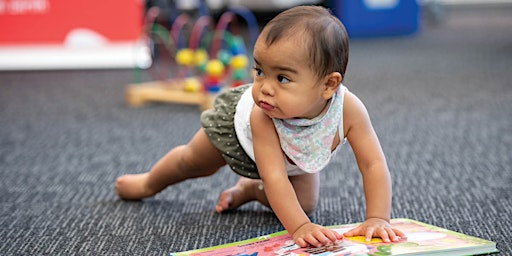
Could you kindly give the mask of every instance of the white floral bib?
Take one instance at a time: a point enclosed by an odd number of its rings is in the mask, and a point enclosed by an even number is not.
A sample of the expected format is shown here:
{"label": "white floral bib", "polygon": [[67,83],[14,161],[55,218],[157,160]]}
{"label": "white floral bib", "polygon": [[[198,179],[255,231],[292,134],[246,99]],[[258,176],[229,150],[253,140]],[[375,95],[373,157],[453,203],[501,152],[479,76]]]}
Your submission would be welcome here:
{"label": "white floral bib", "polygon": [[[285,154],[302,170],[308,173],[314,173],[323,169],[331,161],[331,152],[332,144],[342,117],[344,95],[346,88],[341,84],[339,89],[333,96],[329,104],[328,110],[322,114],[312,119],[273,119],[274,124],[280,139],[281,147]],[[343,135],[343,130],[339,132]]]}

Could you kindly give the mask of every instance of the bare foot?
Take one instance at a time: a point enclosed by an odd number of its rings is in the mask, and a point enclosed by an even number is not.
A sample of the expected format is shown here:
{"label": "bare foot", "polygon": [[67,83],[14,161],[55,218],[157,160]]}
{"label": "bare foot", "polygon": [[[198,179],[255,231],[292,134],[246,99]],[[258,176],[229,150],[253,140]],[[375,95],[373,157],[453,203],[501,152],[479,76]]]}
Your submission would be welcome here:
{"label": "bare foot", "polygon": [[263,193],[263,191],[257,188],[261,184],[260,180],[251,179],[243,177],[241,177],[236,185],[222,192],[219,198],[218,202],[216,206],[216,212],[221,213],[227,210],[232,210],[237,208],[246,203],[257,199],[256,193]]}
{"label": "bare foot", "polygon": [[148,197],[152,196],[156,193],[151,190],[145,186],[147,177],[148,177],[148,173],[144,173],[142,174],[130,174],[124,175],[119,177],[116,181],[115,188],[116,186],[116,191],[119,197],[126,200],[139,200]]}

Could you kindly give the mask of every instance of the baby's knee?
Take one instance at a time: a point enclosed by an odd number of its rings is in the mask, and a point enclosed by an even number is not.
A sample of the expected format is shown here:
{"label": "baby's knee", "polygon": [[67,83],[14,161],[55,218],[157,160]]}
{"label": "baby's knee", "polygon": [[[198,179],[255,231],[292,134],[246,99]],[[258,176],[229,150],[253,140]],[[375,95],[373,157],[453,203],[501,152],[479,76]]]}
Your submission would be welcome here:
{"label": "baby's knee", "polygon": [[315,210],[317,206],[317,204],[316,200],[309,200],[306,202],[300,202],[300,204],[303,210],[307,215],[311,215]]}
{"label": "baby's knee", "polygon": [[186,175],[192,176],[193,178],[200,177],[208,176],[214,174],[220,168],[216,167],[205,167],[202,161],[201,156],[199,156],[190,151],[190,149],[185,146],[178,146],[175,150],[178,155],[177,159],[177,163],[178,169]]}
{"label": "baby's knee", "polygon": [[309,215],[313,213],[317,206],[319,199],[319,173],[310,174],[294,176],[290,176],[290,180],[293,186],[298,200],[300,205],[305,213]]}

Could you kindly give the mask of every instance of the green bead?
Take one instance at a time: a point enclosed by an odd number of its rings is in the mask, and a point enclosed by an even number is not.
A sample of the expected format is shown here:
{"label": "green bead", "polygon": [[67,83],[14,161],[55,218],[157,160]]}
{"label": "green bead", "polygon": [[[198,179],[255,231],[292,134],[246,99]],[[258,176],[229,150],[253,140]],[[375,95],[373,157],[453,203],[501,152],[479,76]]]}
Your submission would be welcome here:
{"label": "green bead", "polygon": [[247,70],[245,69],[235,69],[232,74],[233,74],[233,79],[236,80],[243,80],[247,78],[248,74],[247,75]]}
{"label": "green bead", "polygon": [[217,59],[221,61],[224,65],[228,65],[230,62],[232,56],[228,51],[224,50],[219,50],[217,54]]}

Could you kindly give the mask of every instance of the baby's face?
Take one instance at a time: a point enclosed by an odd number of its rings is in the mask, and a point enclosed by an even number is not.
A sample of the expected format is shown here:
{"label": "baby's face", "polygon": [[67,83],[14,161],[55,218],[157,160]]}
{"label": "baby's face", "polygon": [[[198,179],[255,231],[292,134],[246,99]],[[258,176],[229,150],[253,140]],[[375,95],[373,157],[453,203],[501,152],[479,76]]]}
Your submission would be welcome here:
{"label": "baby's face", "polygon": [[322,96],[324,89],[322,83],[322,79],[318,79],[315,73],[309,66],[309,56],[306,51],[304,44],[298,36],[280,39],[271,45],[267,45],[263,36],[260,36],[255,45],[254,50],[254,59],[256,64],[254,70],[254,84],[252,94],[256,105],[263,109],[266,114],[272,118],[288,119],[289,118],[305,118],[310,119],[320,114],[325,107],[326,101]]}

